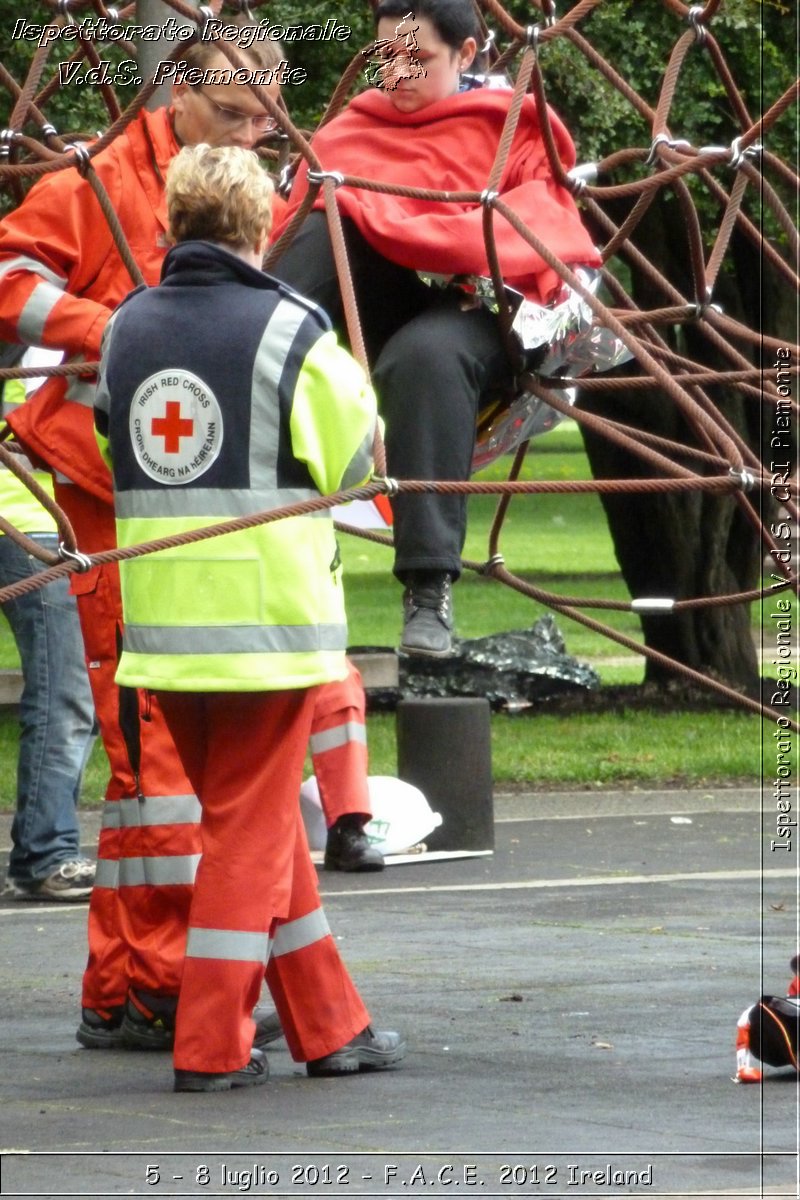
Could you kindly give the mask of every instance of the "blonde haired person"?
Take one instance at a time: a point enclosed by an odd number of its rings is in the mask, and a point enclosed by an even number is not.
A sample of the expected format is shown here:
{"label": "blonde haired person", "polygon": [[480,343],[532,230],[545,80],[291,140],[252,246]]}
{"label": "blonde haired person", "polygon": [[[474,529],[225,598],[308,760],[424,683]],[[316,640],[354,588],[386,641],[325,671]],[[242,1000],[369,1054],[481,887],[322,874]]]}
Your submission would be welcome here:
{"label": "blonde haired person", "polygon": [[[291,1053],[313,1075],[335,1075],[390,1066],[404,1057],[405,1043],[397,1032],[376,1032],[336,949],[322,909],[300,812],[299,791],[315,706],[323,686],[346,678],[346,627],[340,564],[330,509],[249,528],[121,563],[125,626],[117,682],[155,695],[201,806],[202,856],[197,871],[175,1029],[175,1091],[219,1091],[266,1082],[267,1057],[254,1047],[253,1009],[266,976]],[[160,287],[138,290],[119,307],[106,331],[95,410],[98,440],[112,469],[119,545],[123,546],[318,497],[358,484],[370,474],[376,401],[360,367],[338,344],[325,313],[259,269],[268,228],[270,187],[249,151],[201,145],[181,151],[167,177],[167,194],[173,245],[165,260]],[[313,980],[306,956],[315,955]]]}
{"label": "blonde haired person", "polygon": [[[318,691],[310,737],[310,751],[328,832],[324,861],[326,869],[353,872],[372,872],[384,869],[383,854],[371,844],[365,828],[372,816],[368,779],[368,757],[366,733],[366,701],[361,677],[355,666],[348,662],[346,678],[323,685]],[[170,235],[176,241],[201,238],[246,250],[250,245],[257,248],[251,264],[258,267],[264,246],[264,230],[269,233],[272,221],[273,186],[254,155],[220,152],[203,145],[185,150],[172,162],[167,179],[167,202],[170,215]],[[260,1017],[266,1029],[266,1009]],[[273,1031],[277,1037],[280,1029],[276,1021]]]}
{"label": "blonde haired person", "polygon": [[[140,691],[118,689],[114,681],[122,616],[118,566],[109,564],[72,577],[98,721],[110,766],[88,922],[89,955],[83,980],[78,1041],[87,1048],[169,1049],[172,1045],[177,994],[182,973],[189,907],[200,848],[199,807],[157,703]],[[113,311],[134,286],[90,184],[75,167],[45,175],[0,223],[0,339],[59,349],[67,362],[97,362],[103,331]],[[276,82],[256,95],[248,85],[175,83],[168,108],[140,111],[124,132],[91,161],[107,192],[146,284],[157,285],[168,245],[165,177],[180,147],[197,145],[253,147],[275,124],[259,96],[280,97]],[[98,452],[93,429],[94,377],[52,377],[8,420],[18,440],[54,473],[56,498],[69,517],[81,550],[91,555],[116,543],[111,478]],[[225,67],[230,62],[220,46],[209,40],[181,50],[189,66]],[[276,48],[266,41],[245,46],[250,30],[245,21],[242,40],[232,43],[255,70],[269,65]],[[312,946],[303,951],[309,989],[314,990],[314,970],[325,970],[325,957]]]}
{"label": "blonde haired person", "polygon": [[167,177],[166,193],[171,239],[175,242],[198,239],[224,243],[239,250],[263,245],[271,228],[274,186],[254,153],[240,153],[232,148],[213,150],[207,143],[183,149],[171,165]]}

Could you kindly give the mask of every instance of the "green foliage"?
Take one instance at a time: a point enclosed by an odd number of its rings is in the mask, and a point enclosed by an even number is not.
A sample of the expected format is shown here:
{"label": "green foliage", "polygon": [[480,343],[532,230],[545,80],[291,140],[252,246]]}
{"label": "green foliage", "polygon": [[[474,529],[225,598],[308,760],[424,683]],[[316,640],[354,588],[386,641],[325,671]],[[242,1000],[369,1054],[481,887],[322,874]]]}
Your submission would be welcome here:
{"label": "green foliage", "polygon": [[[566,38],[557,38],[542,47],[540,58],[550,101],[567,121],[583,159],[599,160],[627,146],[647,147],[651,139],[650,124]],[[753,121],[791,85],[794,77],[790,46],[794,18],[789,8],[775,0],[726,0],[708,27],[718,43]],[[576,28],[653,111],[657,107],[671,50],[688,26],[659,0],[605,0]],[[700,146],[710,144],[728,145],[742,129],[708,49],[695,42],[684,59],[668,119],[671,134]],[[790,160],[793,153],[793,132],[786,118],[769,137],[771,150]],[[531,5],[510,0],[508,9],[521,24],[530,19]]]}
{"label": "green foliage", "polygon": [[[108,108],[98,87],[90,86],[67,86],[57,90],[44,106],[45,115],[63,137],[77,134],[94,135],[109,125]],[[12,38],[17,22],[24,20],[30,26],[52,23],[52,9],[44,3],[28,3],[22,7],[17,0],[0,0],[0,43],[3,47],[2,62],[17,82],[23,86],[33,62],[37,43],[20,37]],[[78,42],[58,39],[50,44],[47,60],[37,91],[37,96],[59,73],[59,64],[67,62],[79,46]],[[114,67],[122,60],[130,57],[127,50],[117,45],[101,45],[96,47],[101,59],[106,60]],[[15,102],[7,91],[0,93],[0,119],[5,124]],[[118,102],[123,109],[134,97],[135,88],[118,91]],[[35,123],[28,123],[22,131],[38,138],[41,134]]]}
{"label": "green foliage", "polygon": [[[302,68],[308,73],[304,84],[284,89],[284,99],[292,119],[299,128],[313,130],[321,117],[335,88],[348,65],[374,38],[371,11],[367,2],[344,5],[331,4],[329,0],[314,0],[300,4],[291,0],[256,10],[258,19],[267,19],[274,25],[323,25],[332,17],[350,29],[350,36],[344,41],[298,40],[284,43],[284,51],[292,66]],[[354,90],[360,87],[357,79]],[[359,81],[364,84],[363,73]]]}

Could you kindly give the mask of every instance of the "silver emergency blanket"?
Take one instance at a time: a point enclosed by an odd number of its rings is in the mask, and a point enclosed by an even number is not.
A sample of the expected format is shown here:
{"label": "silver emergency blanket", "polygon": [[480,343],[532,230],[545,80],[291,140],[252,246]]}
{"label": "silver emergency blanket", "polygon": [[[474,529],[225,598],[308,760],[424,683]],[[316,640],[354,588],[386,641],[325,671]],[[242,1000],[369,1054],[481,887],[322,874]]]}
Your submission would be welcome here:
{"label": "silver emergency blanket", "polygon": [[[532,351],[547,347],[544,358],[536,363],[536,373],[545,377],[560,375],[575,377],[590,371],[597,373],[611,369],[630,359],[633,355],[612,331],[595,323],[594,315],[587,301],[578,293],[565,284],[559,300],[550,305],[541,305],[527,299],[514,289],[506,288],[506,297],[514,312],[512,327],[524,350]],[[487,277],[447,275],[425,272],[417,272],[420,279],[429,286],[454,287],[483,304],[494,313],[499,312],[493,282]],[[591,294],[595,295],[601,283],[601,272],[595,268],[577,267],[575,273]]]}
{"label": "silver emergency blanket", "polygon": [[[512,328],[523,349],[531,357],[531,370],[544,379],[563,376],[576,378],[584,374],[606,371],[629,360],[633,355],[612,331],[597,323],[589,305],[579,293],[564,284],[559,301],[547,306],[530,301],[514,289],[506,288],[506,297],[514,312]],[[521,392],[509,404],[499,408],[496,416],[478,433],[472,467],[475,472],[522,442],[548,431],[563,419],[563,415],[531,392]],[[429,286],[459,289],[476,304],[482,304],[495,314],[499,310],[492,279],[485,277],[448,275],[418,271],[419,278]],[[601,284],[600,270],[579,266],[575,272],[593,296]],[[576,389],[566,389],[561,393],[570,404],[575,402]]]}
{"label": "silver emergency blanket", "polygon": [[[370,690],[368,696],[370,709],[393,709],[399,699],[415,696],[485,696],[494,710],[513,712],[523,711],[559,695],[597,689],[601,681],[593,668],[567,654],[563,637],[552,615],[546,613],[528,629],[511,631],[473,639],[454,639],[454,655],[443,659],[423,658],[399,654],[399,689]],[[369,653],[369,647],[352,647],[350,653]]]}

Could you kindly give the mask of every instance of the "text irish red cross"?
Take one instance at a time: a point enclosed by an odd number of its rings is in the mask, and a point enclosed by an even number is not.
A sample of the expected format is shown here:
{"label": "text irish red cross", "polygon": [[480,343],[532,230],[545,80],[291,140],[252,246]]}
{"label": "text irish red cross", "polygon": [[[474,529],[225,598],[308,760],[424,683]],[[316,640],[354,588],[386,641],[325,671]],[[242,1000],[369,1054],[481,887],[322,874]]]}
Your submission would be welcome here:
{"label": "text irish red cross", "polygon": [[179,453],[181,437],[190,437],[193,433],[194,423],[192,419],[180,417],[180,401],[166,401],[164,417],[153,418],[151,425],[151,431],[154,436],[163,436],[165,440],[165,453]]}

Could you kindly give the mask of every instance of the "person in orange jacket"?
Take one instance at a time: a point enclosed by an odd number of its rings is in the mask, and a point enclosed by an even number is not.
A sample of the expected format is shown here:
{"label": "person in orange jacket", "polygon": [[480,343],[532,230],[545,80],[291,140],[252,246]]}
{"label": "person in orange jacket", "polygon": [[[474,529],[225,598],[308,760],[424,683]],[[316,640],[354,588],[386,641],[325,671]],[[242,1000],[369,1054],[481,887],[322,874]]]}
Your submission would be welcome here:
{"label": "person in orange jacket", "polygon": [[[200,852],[199,803],[183,770],[158,705],[150,695],[114,685],[122,626],[118,568],[111,564],[73,575],[96,711],[111,770],[98,849],[98,869],[89,909],[89,958],[84,976],[78,1041],[89,1048],[167,1048],[172,1044],[175,1006],[183,964],[189,907]],[[0,226],[0,338],[61,349],[67,362],[97,361],[103,331],[112,311],[135,285],[80,164],[45,176]],[[168,247],[164,180],[169,163],[183,143],[251,147],[276,124],[247,85],[205,81],[202,71],[229,68],[229,59],[211,42],[201,41],[187,47],[183,62],[200,72],[200,83],[175,82],[170,108],[140,112],[119,137],[92,160],[92,168],[106,190],[145,283],[155,285]],[[111,479],[95,443],[92,421],[95,377],[51,378],[11,420],[15,435],[33,457],[54,472],[56,498],[73,525],[80,551],[91,554],[115,545]],[[274,47],[269,41],[237,46],[254,69],[274,67]],[[274,1021],[261,1040],[275,1036]],[[277,83],[265,89],[277,99]]]}

